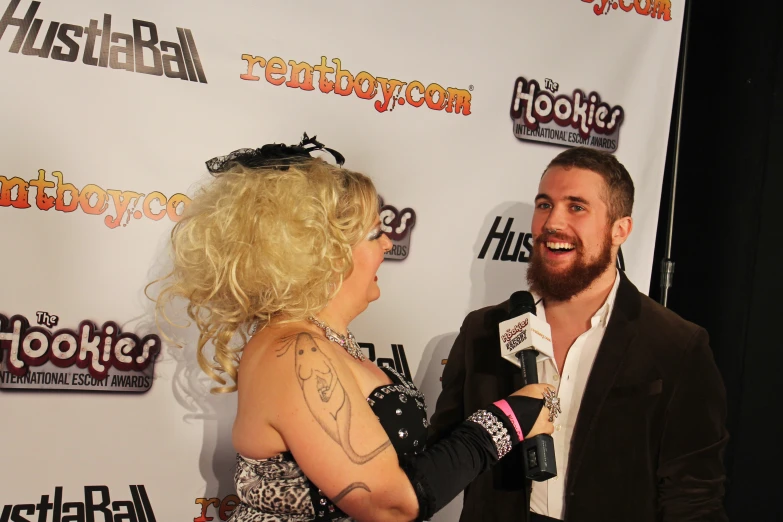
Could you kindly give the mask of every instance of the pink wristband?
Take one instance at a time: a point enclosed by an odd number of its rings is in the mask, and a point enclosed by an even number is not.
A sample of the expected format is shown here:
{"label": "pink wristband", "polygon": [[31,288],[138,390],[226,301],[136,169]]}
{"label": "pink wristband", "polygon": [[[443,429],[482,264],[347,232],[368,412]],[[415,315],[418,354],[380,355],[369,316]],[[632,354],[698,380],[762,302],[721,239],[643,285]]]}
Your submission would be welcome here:
{"label": "pink wristband", "polygon": [[520,442],[524,440],[524,437],[520,426],[517,419],[510,406],[505,399],[493,403],[495,404],[509,419],[514,427],[517,434]]}

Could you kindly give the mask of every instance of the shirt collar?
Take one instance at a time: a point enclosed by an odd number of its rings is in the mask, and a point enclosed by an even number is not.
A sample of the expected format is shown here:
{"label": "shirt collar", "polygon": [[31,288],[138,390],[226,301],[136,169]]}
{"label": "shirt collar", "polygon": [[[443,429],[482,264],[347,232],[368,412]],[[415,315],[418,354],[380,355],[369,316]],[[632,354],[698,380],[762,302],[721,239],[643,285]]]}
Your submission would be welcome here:
{"label": "shirt collar", "polygon": [[[606,300],[591,318],[591,328],[599,324],[605,328],[607,325],[613,309],[621,278],[619,273],[619,269],[616,269],[616,274],[613,286]],[[533,294],[536,304],[536,315],[546,322],[546,315],[544,303],[541,297],[533,292]]]}

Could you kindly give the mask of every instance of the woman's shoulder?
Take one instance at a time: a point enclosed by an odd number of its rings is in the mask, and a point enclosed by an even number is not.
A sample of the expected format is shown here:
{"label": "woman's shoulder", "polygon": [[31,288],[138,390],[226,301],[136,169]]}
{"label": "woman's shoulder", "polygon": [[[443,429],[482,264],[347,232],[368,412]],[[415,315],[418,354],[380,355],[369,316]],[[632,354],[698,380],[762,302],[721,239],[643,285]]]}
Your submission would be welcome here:
{"label": "woman's shoulder", "polygon": [[251,338],[245,346],[239,365],[240,380],[243,375],[254,381],[261,379],[268,381],[289,380],[285,377],[293,377],[299,373],[298,368],[307,368],[322,359],[334,360],[333,347],[312,325],[306,322],[298,322],[266,327]]}

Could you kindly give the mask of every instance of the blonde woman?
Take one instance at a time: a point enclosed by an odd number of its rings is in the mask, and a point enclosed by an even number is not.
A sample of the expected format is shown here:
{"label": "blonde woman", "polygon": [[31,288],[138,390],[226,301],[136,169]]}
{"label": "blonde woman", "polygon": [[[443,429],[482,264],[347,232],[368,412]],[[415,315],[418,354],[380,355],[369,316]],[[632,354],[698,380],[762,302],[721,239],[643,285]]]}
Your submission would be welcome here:
{"label": "blonde woman", "polygon": [[[215,179],[199,192],[172,233],[173,270],[157,300],[159,310],[175,295],[188,301],[188,313],[200,330],[197,358],[204,371],[220,385],[215,391],[239,391],[233,441],[237,453],[236,486],[241,503],[232,513],[231,522],[335,520],[388,521],[425,520],[451,500],[480,473],[488,469],[523,438],[554,431],[541,401],[544,386],[527,386],[505,400],[474,413],[450,435],[425,448],[428,423],[423,394],[394,370],[376,366],[363,355],[348,327],[381,293],[376,272],[392,242],[381,232],[377,193],[369,177],[341,168],[343,156],[306,136],[298,146],[266,145],[259,149],[244,149],[206,162]],[[335,157],[338,167],[310,155],[313,150],[326,150]]]}

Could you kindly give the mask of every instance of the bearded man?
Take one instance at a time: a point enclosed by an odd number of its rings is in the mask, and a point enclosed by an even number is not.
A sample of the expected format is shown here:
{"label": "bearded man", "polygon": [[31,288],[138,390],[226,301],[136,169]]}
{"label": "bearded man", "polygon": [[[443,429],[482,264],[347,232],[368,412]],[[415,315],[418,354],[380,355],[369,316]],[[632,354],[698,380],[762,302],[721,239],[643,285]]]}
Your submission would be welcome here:
{"label": "bearded man", "polygon": [[[525,480],[521,444],[496,467],[480,476],[465,491],[461,521],[675,522],[684,521],[726,522],[723,501],[725,474],[722,457],[727,443],[725,390],[703,328],[689,322],[640,293],[616,265],[618,250],[632,231],[633,182],[627,170],[613,155],[583,147],[565,150],[550,162],[540,181],[532,223],[534,249],[526,277],[535,300],[537,315],[551,326],[554,359],[538,362],[538,379],[556,388],[562,411],[555,423],[554,445],[558,476],[542,483]],[[502,398],[523,385],[520,370],[500,357],[498,324],[509,317],[509,301],[471,312],[465,319],[447,361],[442,378],[443,387],[431,424],[431,442],[438,439],[483,405]]]}

